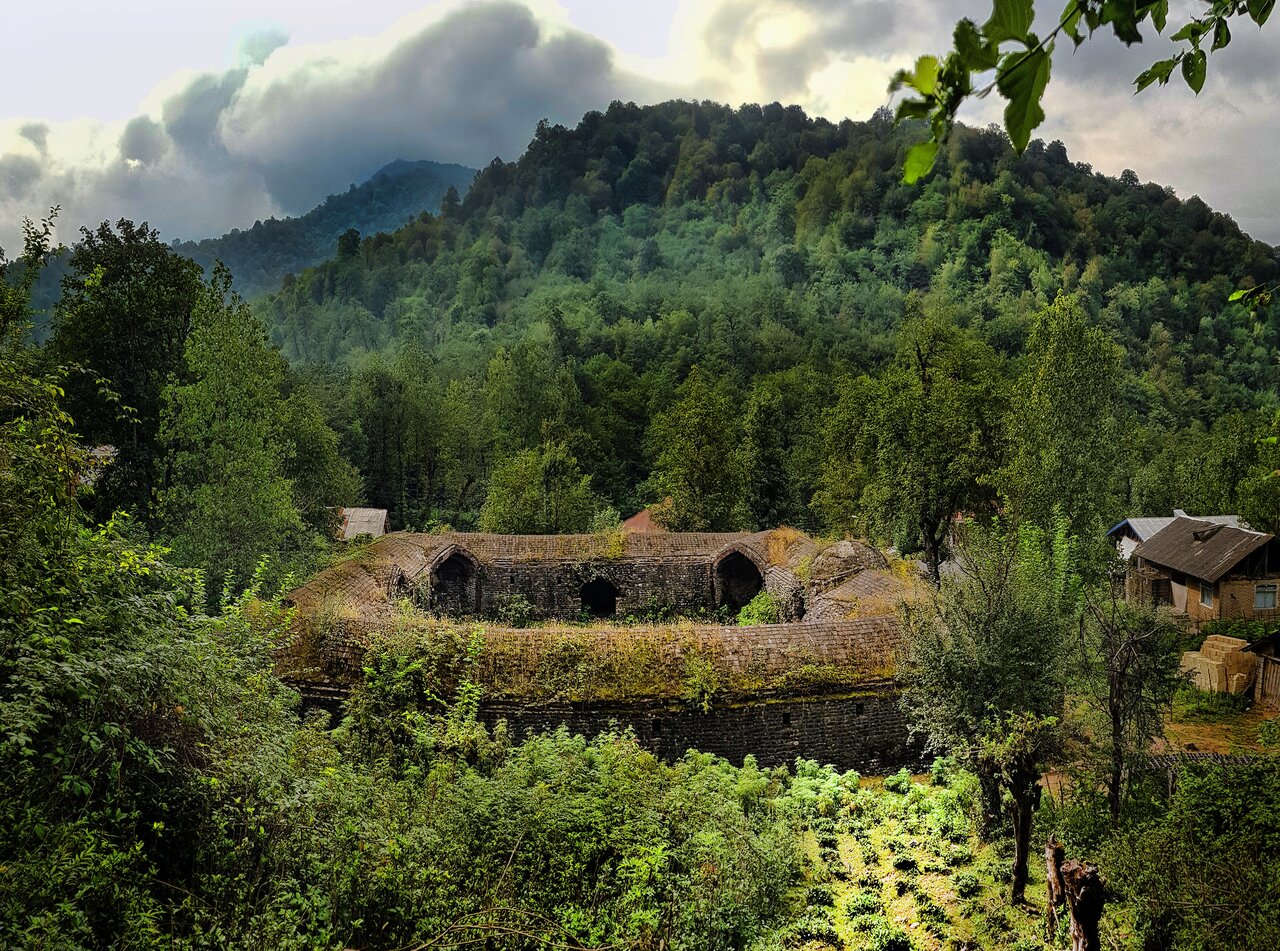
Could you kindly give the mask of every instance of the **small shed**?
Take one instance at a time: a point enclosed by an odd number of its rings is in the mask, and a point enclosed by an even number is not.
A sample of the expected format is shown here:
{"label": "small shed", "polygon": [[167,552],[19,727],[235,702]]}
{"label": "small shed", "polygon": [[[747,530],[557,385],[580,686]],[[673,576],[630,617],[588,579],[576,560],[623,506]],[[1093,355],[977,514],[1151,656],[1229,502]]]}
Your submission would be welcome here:
{"label": "small shed", "polygon": [[1272,633],[1250,644],[1241,650],[1253,654],[1258,658],[1258,666],[1255,679],[1254,694],[1255,703],[1260,707],[1275,710],[1280,709],[1280,633]]}
{"label": "small shed", "polygon": [[381,537],[390,531],[388,510],[379,508],[357,507],[342,507],[340,511],[341,519],[340,538],[346,542],[362,535],[369,535],[373,537]]}

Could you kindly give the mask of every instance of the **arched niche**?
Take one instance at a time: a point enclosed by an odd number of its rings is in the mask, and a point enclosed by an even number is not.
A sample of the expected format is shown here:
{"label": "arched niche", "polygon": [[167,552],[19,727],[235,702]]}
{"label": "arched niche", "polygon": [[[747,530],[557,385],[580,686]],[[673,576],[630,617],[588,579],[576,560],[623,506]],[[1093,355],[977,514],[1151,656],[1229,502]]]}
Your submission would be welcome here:
{"label": "arched niche", "polygon": [[457,548],[435,566],[430,572],[430,606],[433,611],[450,616],[467,616],[479,613],[479,565],[472,556],[461,548]]}
{"label": "arched niche", "polygon": [[596,578],[585,583],[580,590],[581,606],[584,613],[594,618],[610,618],[616,615],[619,592],[616,586],[608,580],[603,578]]}

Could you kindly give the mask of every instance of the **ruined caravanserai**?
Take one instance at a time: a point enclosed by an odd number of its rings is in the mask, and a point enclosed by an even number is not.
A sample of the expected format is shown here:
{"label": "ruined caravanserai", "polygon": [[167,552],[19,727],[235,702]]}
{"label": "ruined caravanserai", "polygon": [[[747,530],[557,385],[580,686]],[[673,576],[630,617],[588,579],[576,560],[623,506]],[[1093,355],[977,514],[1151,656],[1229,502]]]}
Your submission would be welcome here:
{"label": "ruined caravanserai", "polygon": [[[613,533],[543,536],[393,533],[373,542],[288,595],[297,610],[296,638],[280,652],[283,672],[313,698],[339,697],[361,677],[368,655],[385,647],[391,632],[435,643],[479,650],[473,674],[484,691],[480,717],[492,725],[503,719],[517,735],[562,726],[580,733],[625,727],[661,755],[680,756],[688,747],[772,765],[802,756],[850,768],[885,770],[918,760],[919,751],[909,744],[892,681],[899,643],[898,606],[920,589],[915,570],[858,541],[823,543],[786,528],[756,533]],[[773,623],[745,625],[732,622],[763,590],[776,614]]]}

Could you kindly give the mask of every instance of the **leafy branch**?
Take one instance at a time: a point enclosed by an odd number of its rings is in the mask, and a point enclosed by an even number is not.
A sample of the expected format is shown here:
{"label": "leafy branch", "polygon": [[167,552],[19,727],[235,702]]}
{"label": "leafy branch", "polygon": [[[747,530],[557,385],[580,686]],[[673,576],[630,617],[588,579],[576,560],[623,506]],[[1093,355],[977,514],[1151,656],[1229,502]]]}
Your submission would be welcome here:
{"label": "leafy branch", "polygon": [[[958,21],[953,34],[955,48],[940,60],[933,55],[920,56],[913,69],[898,71],[890,85],[891,93],[908,88],[918,94],[900,101],[895,120],[926,119],[930,126],[930,137],[910,148],[904,163],[904,181],[910,185],[932,171],[940,147],[946,142],[960,107],[971,98],[985,98],[994,88],[1005,99],[1004,126],[1017,153],[1025,151],[1033,131],[1046,119],[1041,102],[1049,82],[1056,39],[1065,34],[1077,47],[1105,26],[1126,46],[1143,41],[1140,25],[1148,21],[1162,36],[1168,21],[1169,0],[1140,3],[1122,0],[1069,0],[1054,29],[1042,39],[1032,31],[1035,18],[1035,0],[993,0],[991,17],[980,27],[968,18]],[[1197,94],[1203,89],[1207,71],[1206,42],[1211,53],[1226,47],[1231,41],[1230,19],[1247,17],[1260,28],[1269,20],[1276,0],[1210,0],[1204,13],[1187,21],[1169,39],[1186,46],[1174,56],[1156,62],[1133,81],[1138,93],[1155,83],[1165,85],[1178,67],[1188,86]],[[1232,299],[1254,302],[1271,294],[1272,289],[1251,289]],[[994,78],[985,83],[975,83],[975,78],[994,71]]]}

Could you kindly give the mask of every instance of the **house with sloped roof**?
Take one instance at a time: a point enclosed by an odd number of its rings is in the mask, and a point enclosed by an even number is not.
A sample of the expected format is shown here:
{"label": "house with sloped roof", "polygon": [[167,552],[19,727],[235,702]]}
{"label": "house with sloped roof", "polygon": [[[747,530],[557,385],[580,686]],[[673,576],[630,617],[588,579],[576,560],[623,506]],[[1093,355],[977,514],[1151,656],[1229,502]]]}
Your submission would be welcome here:
{"label": "house with sloped roof", "polygon": [[1131,599],[1157,605],[1168,605],[1194,623],[1225,618],[1268,618],[1277,616],[1277,594],[1280,583],[1280,545],[1274,535],[1204,520],[1179,517],[1134,548],[1128,564],[1127,591]]}
{"label": "house with sloped roof", "polygon": [[[1172,516],[1134,517],[1126,518],[1111,528],[1107,533],[1107,537],[1116,545],[1117,551],[1122,559],[1128,560],[1136,547],[1170,525],[1178,518],[1192,518],[1182,509],[1175,509]],[[1238,515],[1206,515],[1193,517],[1198,520],[1240,528],[1247,528]]]}

